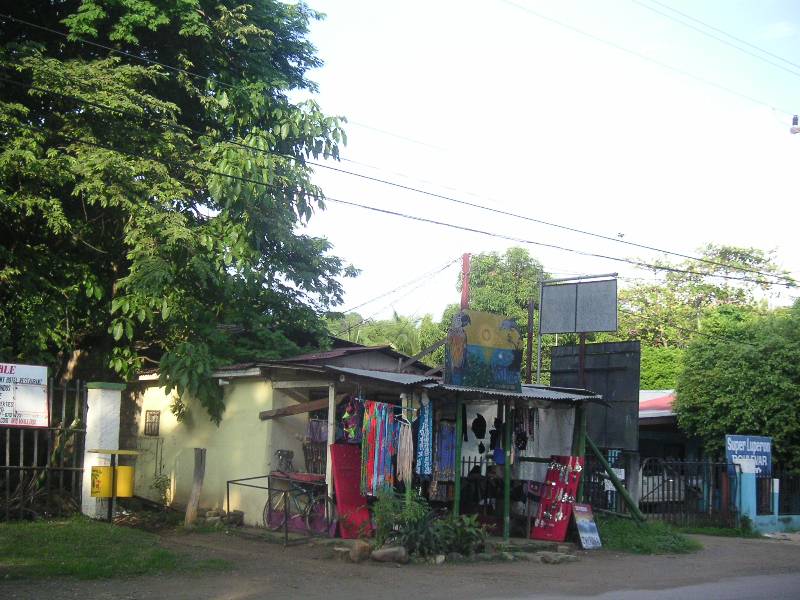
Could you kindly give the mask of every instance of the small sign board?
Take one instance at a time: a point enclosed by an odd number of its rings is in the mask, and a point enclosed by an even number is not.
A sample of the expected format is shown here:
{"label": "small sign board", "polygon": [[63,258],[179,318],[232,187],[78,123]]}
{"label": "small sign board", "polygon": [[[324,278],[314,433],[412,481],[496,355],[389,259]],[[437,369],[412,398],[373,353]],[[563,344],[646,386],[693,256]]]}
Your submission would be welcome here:
{"label": "small sign board", "polygon": [[763,436],[741,435],[726,435],[725,445],[726,449],[726,456],[729,467],[729,471],[733,472],[733,465],[743,460],[751,459],[754,463],[756,475],[767,477],[771,477],[772,473],[771,463],[772,453],[772,438]]}
{"label": "small sign board", "polygon": [[0,363],[0,426],[27,427],[45,428],[49,426],[49,416],[47,396],[47,367],[7,363]]}
{"label": "small sign board", "polygon": [[579,536],[581,547],[586,550],[593,549],[598,549],[602,547],[601,541],[598,529],[593,517],[592,507],[588,504],[579,504],[577,503],[573,505],[573,513],[576,526]]}

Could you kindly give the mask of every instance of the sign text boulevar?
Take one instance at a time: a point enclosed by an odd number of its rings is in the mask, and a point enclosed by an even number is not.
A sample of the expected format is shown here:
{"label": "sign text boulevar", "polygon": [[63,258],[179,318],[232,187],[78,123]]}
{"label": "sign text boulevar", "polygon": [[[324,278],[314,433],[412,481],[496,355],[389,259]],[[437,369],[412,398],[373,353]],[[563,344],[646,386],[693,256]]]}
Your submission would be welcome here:
{"label": "sign text boulevar", "polygon": [[0,426],[35,427],[47,427],[49,423],[47,396],[47,367],[6,363],[0,363]]}

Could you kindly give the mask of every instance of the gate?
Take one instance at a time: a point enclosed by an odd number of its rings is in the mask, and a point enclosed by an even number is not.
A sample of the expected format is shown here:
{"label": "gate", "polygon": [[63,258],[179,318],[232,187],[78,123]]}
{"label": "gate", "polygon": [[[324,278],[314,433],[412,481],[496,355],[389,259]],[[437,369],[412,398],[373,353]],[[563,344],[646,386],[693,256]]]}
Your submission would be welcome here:
{"label": "gate", "polygon": [[722,462],[694,461],[670,461],[657,458],[648,458],[641,465],[641,495],[639,507],[646,517],[683,525],[712,525],[735,528],[738,524],[737,500],[739,491],[740,467]]}
{"label": "gate", "polygon": [[76,380],[59,386],[51,379],[48,386],[49,423],[47,428],[13,427],[0,427],[0,520],[21,519],[67,515],[80,511],[85,433],[86,390],[82,382]]}

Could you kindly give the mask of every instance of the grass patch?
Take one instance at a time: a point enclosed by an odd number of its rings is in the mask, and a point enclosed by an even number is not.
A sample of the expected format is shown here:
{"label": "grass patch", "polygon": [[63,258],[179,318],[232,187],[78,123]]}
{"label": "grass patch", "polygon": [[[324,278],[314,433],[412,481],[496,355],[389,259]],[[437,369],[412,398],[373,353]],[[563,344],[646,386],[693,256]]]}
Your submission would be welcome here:
{"label": "grass patch", "polygon": [[629,519],[601,516],[596,516],[597,523],[603,546],[607,549],[638,554],[682,554],[694,552],[703,548],[700,543],[687,537],[664,523],[656,522],[651,522],[640,525]]}
{"label": "grass patch", "polygon": [[764,536],[751,529],[742,527],[738,528],[713,527],[709,526],[672,526],[675,530],[681,533],[692,534],[698,534],[711,536],[749,538],[759,538]]}
{"label": "grass patch", "polygon": [[199,561],[159,546],[157,535],[143,531],[94,521],[81,517],[66,520],[25,522],[0,524],[0,577],[10,578],[71,577],[83,579],[95,579],[201,569],[223,569],[229,563],[215,559]]}

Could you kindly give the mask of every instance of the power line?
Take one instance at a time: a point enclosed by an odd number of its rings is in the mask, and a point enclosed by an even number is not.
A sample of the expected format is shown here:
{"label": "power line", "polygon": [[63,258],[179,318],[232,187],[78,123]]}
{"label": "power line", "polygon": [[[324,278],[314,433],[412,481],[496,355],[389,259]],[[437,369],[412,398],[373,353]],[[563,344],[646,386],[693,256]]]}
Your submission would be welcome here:
{"label": "power line", "polygon": [[[234,140],[220,140],[223,142],[272,156],[280,156],[334,171],[459,204],[593,237],[708,264],[793,282],[792,278],[759,270],[742,267],[662,249],[576,228],[554,223],[508,211],[498,209],[378,178],[290,155],[269,152]],[[173,71],[234,87],[224,82],[150,59],[142,57],[95,42],[74,36],[0,12],[0,16],[31,27],[94,46],[138,60],[163,67]],[[635,55],[693,78],[698,77],[636,52],[515,3],[510,0],[501,1],[541,18],[618,49]],[[30,87],[44,92],[68,97],[91,105],[138,118],[175,127],[201,135],[206,134],[190,127],[151,117],[147,117],[80,98],[41,88]],[[360,123],[360,126],[389,133]],[[771,105],[746,97],[749,99],[766,105],[775,110]],[[23,85],[4,78],[1,80],[19,85]],[[717,84],[701,80],[712,85]]]}
{"label": "power line", "polygon": [[685,21],[685,20],[662,11],[639,0],[630,0],[634,3],[644,8],[693,30],[733,48],[738,50],[743,53],[783,70],[800,78],[800,73],[743,48],[723,38]]}
{"label": "power line", "polygon": [[[327,201],[360,208],[378,213],[387,214],[418,221],[520,243],[543,247],[590,257],[625,263],[656,271],[668,271],[738,281],[755,283],[760,285],[793,287],[793,284],[786,284],[720,274],[712,274],[670,266],[646,263],[638,260],[605,255],[547,243],[510,236],[493,232],[398,212],[330,197],[319,197],[297,190],[290,190],[295,194],[316,199],[323,202]],[[247,177],[224,173],[210,168],[197,166],[183,161],[167,160],[107,145],[62,133],[50,132],[35,126],[19,124],[8,124],[13,128],[22,128],[43,133],[49,133],[64,140],[88,145],[120,153],[172,167],[179,167],[201,173],[223,177],[272,189],[279,188],[280,186]]]}
{"label": "power line", "polygon": [[719,28],[668,5],[657,0],[650,0],[651,3],[658,5],[701,25],[724,35],[738,42],[795,67],[800,69],[800,64],[791,61],[777,54],[776,54],[729,33],[724,30]]}
{"label": "power line", "polygon": [[781,112],[790,116],[794,113],[775,107],[769,103],[721,84],[714,82],[635,50],[626,47],[544,14],[510,0],[499,0],[522,11],[566,29],[592,40],[656,65],[660,67],[696,81],[746,100],[752,103],[764,106]]}
{"label": "power line", "polygon": [[[580,234],[674,256],[698,262],[754,274],[794,283],[793,278],[782,275],[734,265],[701,257],[697,257],[642,244],[543,220],[513,212],[491,207],[380,178],[367,175],[319,162],[277,152],[272,152],[235,140],[221,140],[219,141],[269,156],[278,156],[312,165],[412,192],[470,207]],[[166,120],[139,114],[106,105],[75,96],[0,77],[1,81],[26,89],[31,89],[71,99],[102,110],[107,110],[145,122],[162,124],[174,129],[193,133],[201,136],[206,134],[202,131]]]}
{"label": "power line", "polygon": [[399,286],[348,309],[344,309],[340,312],[352,312],[368,304],[372,303],[419,281],[426,278],[432,277],[445,270],[460,259],[460,257],[456,257],[455,259],[449,261],[441,267],[435,270],[422,275]]}

